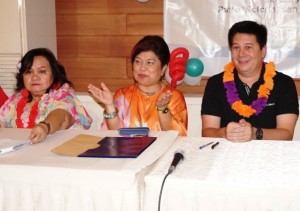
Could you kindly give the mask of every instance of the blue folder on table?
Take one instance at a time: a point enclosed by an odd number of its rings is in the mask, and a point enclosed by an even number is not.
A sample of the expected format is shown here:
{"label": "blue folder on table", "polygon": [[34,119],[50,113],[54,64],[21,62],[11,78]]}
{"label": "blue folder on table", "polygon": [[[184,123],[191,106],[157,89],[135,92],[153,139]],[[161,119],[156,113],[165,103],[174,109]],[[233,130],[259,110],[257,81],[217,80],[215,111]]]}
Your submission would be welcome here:
{"label": "blue folder on table", "polygon": [[156,137],[105,137],[98,143],[100,146],[96,148],[90,149],[79,155],[77,156],[80,157],[96,157],[117,158],[135,158],[137,157],[148,147],[156,140]]}
{"label": "blue folder on table", "polygon": [[60,155],[77,157],[114,158],[136,158],[148,147],[156,140],[156,137],[143,136],[133,137],[101,137],[90,135],[84,134],[80,134],[65,142],[51,150],[52,152]]}

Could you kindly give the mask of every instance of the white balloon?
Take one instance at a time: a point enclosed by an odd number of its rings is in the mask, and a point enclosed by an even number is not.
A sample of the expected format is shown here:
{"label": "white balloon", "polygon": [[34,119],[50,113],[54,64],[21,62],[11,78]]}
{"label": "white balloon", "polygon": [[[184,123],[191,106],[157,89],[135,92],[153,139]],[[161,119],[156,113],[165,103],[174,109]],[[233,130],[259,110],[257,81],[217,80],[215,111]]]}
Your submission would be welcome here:
{"label": "white balloon", "polygon": [[187,74],[185,74],[184,81],[186,84],[191,86],[200,85],[200,82],[202,77],[201,75],[194,77],[190,76]]}
{"label": "white balloon", "polygon": [[[169,68],[168,68],[165,73],[165,77],[168,83],[171,84],[171,80],[172,80],[169,74]],[[183,83],[184,79],[183,79],[179,81],[178,80],[176,84],[179,85],[182,83]]]}

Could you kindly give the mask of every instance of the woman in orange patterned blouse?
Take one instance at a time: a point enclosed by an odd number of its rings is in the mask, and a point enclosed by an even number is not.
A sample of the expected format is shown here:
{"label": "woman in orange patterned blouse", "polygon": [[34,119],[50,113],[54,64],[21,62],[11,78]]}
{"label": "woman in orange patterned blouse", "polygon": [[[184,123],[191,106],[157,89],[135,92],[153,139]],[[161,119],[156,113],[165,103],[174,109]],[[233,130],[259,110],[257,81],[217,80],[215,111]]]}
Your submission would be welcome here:
{"label": "woman in orange patterned blouse", "polygon": [[131,61],[133,69],[133,75],[135,83],[125,88],[120,89],[113,95],[104,83],[101,83],[99,88],[91,84],[88,87],[89,91],[104,105],[104,120],[101,127],[105,129],[115,130],[122,127],[148,127],[152,130],[157,131],[175,130],[179,131],[179,135],[183,136],[187,136],[187,108],[183,94],[178,90],[171,87],[163,82],[164,75],[170,60],[170,51],[164,39],[159,36],[154,35],[152,36],[146,36],[139,41],[134,47],[131,54]]}

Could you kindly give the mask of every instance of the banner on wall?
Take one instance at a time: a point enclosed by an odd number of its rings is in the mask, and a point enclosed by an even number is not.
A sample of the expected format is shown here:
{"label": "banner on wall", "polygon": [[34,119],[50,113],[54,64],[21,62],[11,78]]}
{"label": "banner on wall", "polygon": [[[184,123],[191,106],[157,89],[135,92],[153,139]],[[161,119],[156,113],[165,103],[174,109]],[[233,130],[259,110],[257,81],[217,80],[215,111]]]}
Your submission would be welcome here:
{"label": "banner on wall", "polygon": [[265,62],[274,61],[278,70],[295,78],[300,78],[300,4],[299,0],[203,0],[164,0],[164,37],[169,46],[171,51],[182,46],[189,51],[189,57],[199,58],[204,64],[203,76],[210,76],[222,72],[225,64],[230,61],[230,52],[228,46],[227,35],[229,29],[234,23],[245,20],[252,20],[266,25],[268,30],[267,53]]}

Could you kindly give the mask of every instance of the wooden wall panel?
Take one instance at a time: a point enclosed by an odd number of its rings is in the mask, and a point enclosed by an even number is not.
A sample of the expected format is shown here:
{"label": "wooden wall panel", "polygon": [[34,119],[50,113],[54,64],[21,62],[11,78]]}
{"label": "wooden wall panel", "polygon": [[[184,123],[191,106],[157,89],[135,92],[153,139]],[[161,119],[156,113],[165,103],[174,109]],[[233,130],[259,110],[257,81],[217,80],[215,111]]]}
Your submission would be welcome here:
{"label": "wooden wall panel", "polygon": [[57,15],[57,36],[70,35],[74,36],[91,35],[126,35],[126,15]]}
{"label": "wooden wall panel", "polygon": [[127,20],[127,34],[130,35],[144,35],[151,34],[159,35],[163,36],[163,27],[162,29],[163,23],[163,15],[161,14],[147,14],[143,15],[137,14],[129,14]]}
{"label": "wooden wall panel", "polygon": [[[113,91],[133,83],[132,74],[132,70],[130,62],[130,56],[131,50],[135,43],[145,35],[152,34],[163,35],[163,0],[150,0],[146,3],[140,3],[136,0],[67,0],[56,0],[57,32],[57,43],[58,59],[66,68],[68,75],[75,85],[76,91],[83,92],[87,92],[87,84],[92,83],[98,84],[104,81],[109,87]],[[203,77],[200,85],[194,86],[188,86],[183,83],[176,88],[187,94],[202,94],[207,81],[207,77]],[[295,79],[298,92],[300,94],[300,79]]]}
{"label": "wooden wall panel", "polygon": [[127,78],[126,71],[126,60],[125,60],[121,58],[90,58],[63,58],[59,60],[64,65],[69,78],[69,76],[70,76],[75,79],[86,78],[93,79],[91,78],[97,79],[108,78],[106,79],[112,78],[119,79],[117,78],[122,78],[126,79]]}
{"label": "wooden wall panel", "polygon": [[89,91],[87,89],[88,84],[93,84],[99,86],[101,82],[104,82],[108,87],[111,91],[113,91],[119,89],[119,87],[123,87],[128,86],[134,81],[131,79],[107,79],[102,78],[102,79],[97,78],[85,79],[87,78],[76,79],[76,83],[75,84],[75,79],[71,77],[68,78],[74,83],[75,90],[78,92],[85,92]]}
{"label": "wooden wall panel", "polygon": [[296,85],[298,96],[300,96],[300,79],[294,79]]}
{"label": "wooden wall panel", "polygon": [[129,58],[133,45],[143,36],[59,36],[57,41],[58,45],[58,58],[69,57],[77,57],[81,58],[83,57],[110,58],[121,57],[125,59],[128,55]]}
{"label": "wooden wall panel", "polygon": [[89,0],[56,0],[56,10],[57,14],[121,14],[119,13],[126,14],[134,13],[145,14],[152,14],[154,13],[159,14],[163,14],[163,0],[150,0],[146,3],[141,3],[136,0],[97,0],[93,1]]}
{"label": "wooden wall panel", "polygon": [[[56,0],[56,11],[58,58],[61,63],[65,66],[69,77],[73,82],[77,91],[84,92],[88,83],[95,83],[106,82],[109,87],[114,91],[133,82],[132,71],[130,60],[130,55],[132,48],[136,42],[146,35],[150,34],[154,34],[163,36],[163,0],[151,0],[146,3],[141,3],[135,0],[99,0],[95,1],[85,0]],[[188,91],[189,87],[182,85],[183,91]],[[196,87],[192,90],[198,91]]]}
{"label": "wooden wall panel", "polygon": [[132,69],[131,58],[130,57],[126,59],[126,70],[127,76],[128,78],[132,78],[133,79]]}

